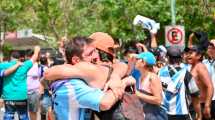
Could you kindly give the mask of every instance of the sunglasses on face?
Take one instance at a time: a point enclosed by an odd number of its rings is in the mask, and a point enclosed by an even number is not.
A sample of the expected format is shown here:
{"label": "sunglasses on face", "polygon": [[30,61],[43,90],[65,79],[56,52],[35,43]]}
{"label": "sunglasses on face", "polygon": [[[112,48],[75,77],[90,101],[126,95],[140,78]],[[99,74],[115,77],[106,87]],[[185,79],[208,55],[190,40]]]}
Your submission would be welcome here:
{"label": "sunglasses on face", "polygon": [[112,61],[113,60],[113,56],[108,54],[108,53],[105,52],[98,49],[97,50],[99,54],[100,60],[104,62]]}
{"label": "sunglasses on face", "polygon": [[137,61],[144,62],[144,61],[145,60],[141,59],[136,58]]}

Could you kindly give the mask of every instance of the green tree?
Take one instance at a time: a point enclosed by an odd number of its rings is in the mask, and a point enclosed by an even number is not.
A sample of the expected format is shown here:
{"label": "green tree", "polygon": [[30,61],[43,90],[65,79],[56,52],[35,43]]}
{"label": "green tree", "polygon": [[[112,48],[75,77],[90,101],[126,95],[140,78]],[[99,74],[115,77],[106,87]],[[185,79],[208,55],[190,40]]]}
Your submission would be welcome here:
{"label": "green tree", "polygon": [[[62,36],[70,36],[83,35],[87,36],[96,31],[101,31],[110,33],[113,37],[121,39],[123,41],[127,41],[137,39],[142,40],[146,38],[146,36],[141,28],[135,27],[132,24],[134,17],[138,14],[148,17],[153,19],[161,24],[161,28],[158,34],[158,37],[161,42],[161,44],[164,39],[164,26],[171,24],[170,4],[170,0],[0,0],[0,11],[6,12],[8,16],[5,21],[7,25],[7,30],[16,30],[26,28],[32,28],[34,32],[38,32],[48,36],[54,36],[55,40],[49,43],[53,44]],[[187,37],[191,31],[199,30],[203,30],[208,32],[210,38],[214,37],[215,29],[213,28],[215,20],[214,14],[215,12],[215,2],[212,2],[212,0],[176,0],[176,23],[185,26]]]}

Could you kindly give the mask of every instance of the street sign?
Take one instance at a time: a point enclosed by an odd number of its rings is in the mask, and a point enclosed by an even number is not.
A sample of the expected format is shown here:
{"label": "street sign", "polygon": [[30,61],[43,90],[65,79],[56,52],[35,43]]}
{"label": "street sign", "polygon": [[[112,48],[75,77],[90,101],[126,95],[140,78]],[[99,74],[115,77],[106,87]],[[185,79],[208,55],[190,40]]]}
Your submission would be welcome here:
{"label": "street sign", "polygon": [[32,37],[32,29],[25,29],[17,31],[17,38],[19,39]]}
{"label": "street sign", "polygon": [[184,26],[180,26],[178,25],[176,26],[166,26],[165,29],[165,42],[166,46],[175,46],[184,47],[185,45],[185,33]]}

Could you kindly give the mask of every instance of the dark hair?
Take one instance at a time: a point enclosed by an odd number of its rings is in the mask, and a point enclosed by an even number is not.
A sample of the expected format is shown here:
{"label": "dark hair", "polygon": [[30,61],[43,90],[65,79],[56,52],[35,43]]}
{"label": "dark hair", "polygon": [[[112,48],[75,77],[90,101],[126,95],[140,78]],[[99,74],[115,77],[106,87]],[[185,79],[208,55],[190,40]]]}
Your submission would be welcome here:
{"label": "dark hair", "polygon": [[136,53],[137,55],[138,51],[138,50],[136,46],[137,42],[135,41],[128,41],[130,42],[125,42],[127,43],[123,44],[123,54],[125,55],[129,53]]}
{"label": "dark hair", "polygon": [[199,61],[202,62],[204,58],[204,52],[200,52],[196,54],[200,55],[200,57]]}
{"label": "dark hair", "polygon": [[92,39],[86,37],[82,37],[78,36],[79,37],[74,37],[74,38],[69,40],[65,45],[65,56],[67,60],[67,61],[70,65],[72,63],[71,58],[75,56],[76,56],[82,59],[83,47],[86,45],[90,44],[92,41]]}
{"label": "dark hair", "polygon": [[43,65],[47,65],[48,63],[47,57],[43,57],[45,56],[41,57],[40,58],[40,64]]}
{"label": "dark hair", "polygon": [[147,67],[148,71],[153,72],[154,70],[154,65],[150,65],[146,64],[145,67],[146,69]]}
{"label": "dark hair", "polygon": [[32,56],[34,53],[35,52],[31,49],[27,49],[26,52],[26,56],[28,57],[32,57]]}
{"label": "dark hair", "polygon": [[125,55],[129,53],[133,53],[137,54],[138,53],[138,49],[134,47],[126,47],[128,48],[124,48],[124,53],[123,54]]}
{"label": "dark hair", "polygon": [[180,56],[176,57],[172,56],[168,56],[169,63],[172,64],[180,64],[182,61],[182,57]]}
{"label": "dark hair", "polygon": [[14,59],[19,59],[21,55],[20,54],[18,51],[15,51],[11,53],[11,57],[16,58]]}
{"label": "dark hair", "polygon": [[201,62],[203,60],[204,56],[204,52],[200,50],[196,51],[193,51],[197,54],[195,55],[200,55],[199,61]]}

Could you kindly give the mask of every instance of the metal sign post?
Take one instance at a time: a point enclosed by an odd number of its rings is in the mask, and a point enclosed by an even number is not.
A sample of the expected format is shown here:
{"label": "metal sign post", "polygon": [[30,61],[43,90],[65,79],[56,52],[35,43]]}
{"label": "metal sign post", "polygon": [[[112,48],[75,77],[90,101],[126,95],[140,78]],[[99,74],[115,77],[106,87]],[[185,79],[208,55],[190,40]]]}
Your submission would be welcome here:
{"label": "metal sign post", "polygon": [[176,25],[176,12],[175,7],[176,9],[175,5],[176,7],[176,1],[175,0],[171,0],[171,16],[172,20],[171,18],[172,24],[172,25]]}

